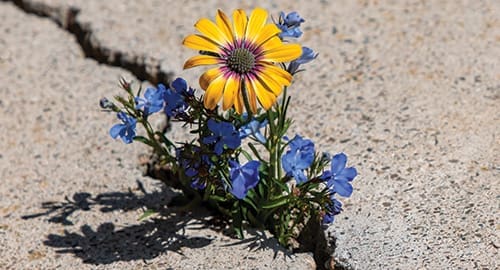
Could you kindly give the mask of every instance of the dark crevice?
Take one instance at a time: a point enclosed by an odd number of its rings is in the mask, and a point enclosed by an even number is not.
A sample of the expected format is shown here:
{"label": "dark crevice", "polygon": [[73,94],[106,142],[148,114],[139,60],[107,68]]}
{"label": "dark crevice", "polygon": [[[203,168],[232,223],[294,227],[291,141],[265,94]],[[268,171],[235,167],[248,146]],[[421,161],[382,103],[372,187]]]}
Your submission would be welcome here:
{"label": "dark crevice", "polygon": [[93,59],[100,63],[125,69],[132,73],[140,80],[146,80],[154,84],[161,82],[167,84],[173,76],[173,72],[166,72],[161,70],[160,65],[160,60],[150,57],[133,54],[112,49],[102,45],[98,39],[94,35],[90,25],[85,23],[81,23],[77,18],[80,11],[77,7],[57,7],[38,2],[24,0],[11,0],[14,4],[25,12],[49,18],[62,28],[69,32],[75,36],[86,57]]}

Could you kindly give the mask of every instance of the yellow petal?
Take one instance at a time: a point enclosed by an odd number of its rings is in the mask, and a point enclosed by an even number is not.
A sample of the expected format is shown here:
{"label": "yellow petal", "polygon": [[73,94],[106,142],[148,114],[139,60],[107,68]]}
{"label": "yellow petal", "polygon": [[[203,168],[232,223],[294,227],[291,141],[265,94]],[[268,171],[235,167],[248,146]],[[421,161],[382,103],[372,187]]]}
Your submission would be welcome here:
{"label": "yellow petal", "polygon": [[228,41],[232,43],[234,40],[233,35],[233,31],[232,27],[231,22],[228,16],[220,10],[218,10],[216,16],[216,23],[219,28],[223,33]]}
{"label": "yellow petal", "polygon": [[226,83],[226,79],[221,73],[221,75],[214,79],[209,85],[205,93],[204,100],[204,106],[209,109],[212,110],[215,108],[222,97],[225,83]]}
{"label": "yellow petal", "polygon": [[268,110],[274,104],[276,100],[276,97],[270,88],[259,79],[252,81],[253,87],[255,91],[258,100],[262,107],[266,110]]}
{"label": "yellow petal", "polygon": [[274,65],[268,64],[263,64],[264,69],[263,69],[261,73],[266,74],[266,75],[271,77],[278,83],[285,86],[289,86],[291,84],[292,76],[292,75],[285,70],[281,68]]}
{"label": "yellow petal", "polygon": [[204,18],[202,18],[195,24],[195,28],[201,33],[208,38],[214,42],[222,46],[229,42],[225,35],[219,28],[217,25],[208,19]]}
{"label": "yellow petal", "polygon": [[220,49],[217,44],[212,41],[206,37],[199,35],[189,35],[184,39],[183,44],[183,45],[192,49],[199,50],[208,51],[217,53],[221,50]]}
{"label": "yellow petal", "polygon": [[246,31],[246,35],[247,40],[254,41],[257,36],[264,26],[266,22],[268,14],[266,13],[268,12],[261,8],[255,8],[252,12],[249,19]]}
{"label": "yellow petal", "polygon": [[283,46],[281,39],[277,36],[267,39],[264,43],[260,44],[260,45],[264,52],[267,51],[269,51],[280,47]]}
{"label": "yellow petal", "polygon": [[217,77],[221,75],[222,73],[219,67],[215,68],[214,68],[207,70],[201,77],[200,75],[199,81],[200,87],[204,90],[206,90],[211,82]]}
{"label": "yellow petal", "polygon": [[219,58],[213,56],[205,55],[197,55],[188,59],[185,63],[183,68],[186,69],[197,66],[204,65],[209,65],[218,64],[220,60]]}
{"label": "yellow petal", "polygon": [[275,62],[286,62],[294,60],[301,56],[302,52],[302,49],[300,45],[296,44],[285,44],[281,46],[264,52],[263,55],[263,60],[265,60]]}
{"label": "yellow petal", "polygon": [[237,39],[243,39],[245,34],[247,23],[247,19],[246,15],[244,11],[240,9],[238,9],[233,12],[234,29],[234,33]]}
{"label": "yellow petal", "polygon": [[257,75],[257,79],[258,77],[261,82],[261,83],[267,85],[268,89],[268,90],[272,91],[275,96],[279,96],[281,93],[283,89],[283,85],[285,84],[281,84],[276,81],[273,76],[272,76],[266,72],[260,72]]}
{"label": "yellow petal", "polygon": [[224,88],[223,99],[223,110],[226,110],[233,106],[236,95],[239,91],[238,92],[239,84],[239,80],[240,82],[239,76],[230,76],[227,80],[227,81]]}
{"label": "yellow petal", "polygon": [[270,38],[275,37],[279,40],[280,39],[276,36],[282,31],[274,24],[266,24],[262,29],[256,36],[255,40],[254,41],[256,45],[260,45],[265,42],[269,40]]}
{"label": "yellow petal", "polygon": [[244,103],[243,98],[240,91],[242,90],[240,89],[238,89],[238,93],[237,91],[236,96],[234,102],[234,107],[237,113],[237,114],[241,115],[243,113],[244,107]]}
{"label": "yellow petal", "polygon": [[250,106],[250,110],[251,110],[253,114],[255,114],[257,110],[256,97],[255,88],[252,82],[253,80],[246,78],[245,81],[245,90],[247,94],[248,100]]}

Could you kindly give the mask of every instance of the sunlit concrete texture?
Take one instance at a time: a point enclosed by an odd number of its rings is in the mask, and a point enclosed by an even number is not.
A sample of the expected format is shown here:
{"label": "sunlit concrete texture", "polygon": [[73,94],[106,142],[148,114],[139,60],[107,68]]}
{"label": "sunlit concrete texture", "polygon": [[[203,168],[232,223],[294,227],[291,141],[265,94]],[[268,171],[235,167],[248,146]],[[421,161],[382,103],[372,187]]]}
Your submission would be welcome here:
{"label": "sunlit concrete texture", "polygon": [[[280,11],[298,11],[306,20],[302,28],[305,34],[298,41],[318,52],[319,56],[294,78],[290,116],[296,121],[289,134],[297,133],[314,141],[317,149],[332,153],[345,152],[360,174],[353,183],[355,190],[351,198],[343,200],[345,210],[329,229],[337,239],[336,259],[356,269],[497,269],[499,260],[500,114],[498,107],[500,95],[500,1],[219,1],[125,1],[28,0],[0,2],[0,191],[0,269],[19,269],[314,269],[315,265],[308,253],[293,256],[276,247],[276,242],[261,235],[257,237],[262,248],[253,249],[206,224],[207,217],[171,217],[162,222],[137,222],[143,206],[165,204],[173,196],[154,180],[142,176],[137,157],[149,150],[140,144],[127,145],[111,139],[106,132],[117,121],[114,115],[101,112],[97,103],[101,97],[119,94],[118,81],[121,76],[134,80],[164,81],[180,75],[198,89],[198,77],[204,68],[182,70],[183,62],[195,52],[181,46],[182,39],[195,31],[193,24],[200,17],[213,18],[218,7],[228,13],[237,8],[250,9],[260,5],[276,17]],[[182,138],[184,131],[174,127],[172,136]],[[51,209],[56,211],[36,217],[31,216]]]}

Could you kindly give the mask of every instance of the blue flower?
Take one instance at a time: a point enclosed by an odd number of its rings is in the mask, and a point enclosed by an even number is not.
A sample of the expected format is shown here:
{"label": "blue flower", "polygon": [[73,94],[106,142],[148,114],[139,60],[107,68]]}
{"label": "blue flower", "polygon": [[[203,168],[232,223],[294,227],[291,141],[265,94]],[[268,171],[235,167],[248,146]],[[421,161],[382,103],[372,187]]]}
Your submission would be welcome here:
{"label": "blue flower", "polygon": [[165,107],[165,113],[170,117],[175,117],[180,114],[184,113],[188,106],[186,102],[184,100],[183,96],[176,92],[176,91],[169,88],[169,89],[166,90],[165,99],[166,106]]}
{"label": "blue flower", "polygon": [[191,179],[191,187],[196,189],[203,190],[206,186],[206,182],[201,178],[207,175],[213,165],[208,156],[203,154],[200,155],[200,148],[195,146],[191,146],[193,147],[177,149],[176,151],[177,159],[180,165],[184,170],[185,175]]}
{"label": "blue flower", "polygon": [[166,104],[165,109],[165,113],[170,117],[180,117],[184,115],[188,107],[188,105],[185,100],[185,97],[194,95],[194,90],[190,88],[189,89],[185,80],[181,78],[178,78],[172,82],[172,86],[168,89],[167,89],[165,93],[164,98]]}
{"label": "blue flower", "polygon": [[172,83],[172,88],[174,88],[175,89],[177,93],[179,93],[184,96],[188,97],[189,96],[194,96],[194,89],[188,87],[187,83],[184,79],[180,78],[176,78]]}
{"label": "blue flower", "polygon": [[302,24],[305,20],[296,12],[292,12],[285,16],[285,12],[281,12],[279,18],[278,23],[276,24],[281,31],[282,31],[279,35],[281,39],[285,38],[286,37],[292,37],[297,38],[301,36],[303,32],[299,29],[301,22]]}
{"label": "blue flower", "polygon": [[326,211],[326,212],[323,218],[323,223],[325,224],[329,224],[335,221],[334,220],[335,215],[337,215],[341,213],[342,209],[342,203],[339,201],[332,195],[331,198],[332,204],[330,204],[325,207]]}
{"label": "blue flower", "polygon": [[102,109],[109,109],[113,110],[116,107],[113,102],[110,101],[106,98],[102,98],[101,100],[100,98],[99,104]]}
{"label": "blue flower", "polygon": [[290,63],[288,68],[288,72],[292,74],[296,73],[300,65],[305,64],[315,59],[315,58],[319,55],[312,50],[312,49],[303,46],[302,49],[302,54],[299,58],[295,60]]}
{"label": "blue flower", "polygon": [[282,165],[284,170],[287,174],[287,176],[293,176],[297,182],[298,185],[307,181],[307,177],[304,173],[304,170],[310,167],[314,159],[315,150],[314,149],[314,144],[311,140],[303,139],[301,136],[297,135],[289,142],[290,149],[282,158]]}
{"label": "blue flower", "polygon": [[319,177],[327,182],[328,188],[334,193],[336,193],[344,197],[348,197],[353,193],[353,188],[350,182],[357,176],[357,170],[353,167],[346,168],[347,157],[344,153],[340,153],[335,155],[332,159],[331,164],[331,170],[325,172]]}
{"label": "blue flower", "polygon": [[267,143],[266,142],[266,139],[260,131],[261,128],[266,127],[268,123],[267,119],[263,120],[265,121],[260,122],[256,119],[253,119],[248,123],[240,128],[239,131],[239,135],[240,139],[243,139],[251,135],[252,136],[257,140],[263,144]]}
{"label": "blue flower", "polygon": [[135,97],[136,109],[143,109],[144,113],[146,116],[159,111],[163,108],[164,101],[164,97],[166,90],[164,84],[159,84],[157,89],[155,88],[147,88],[144,94],[144,98],[139,97]]}
{"label": "blue flower", "polygon": [[128,115],[124,112],[118,112],[117,117],[124,123],[122,124],[117,124],[113,126],[110,130],[110,134],[113,139],[120,137],[124,143],[128,144],[132,142],[136,134],[136,130],[135,129],[137,120],[133,117]]}
{"label": "blue flower", "polygon": [[231,160],[229,161],[230,169],[230,178],[232,183],[232,187],[230,191],[236,198],[240,199],[244,199],[246,196],[248,191],[253,188],[258,184],[259,180],[259,171],[260,161],[248,161],[245,165],[241,166],[238,162]]}
{"label": "blue flower", "polygon": [[238,131],[236,131],[234,125],[228,122],[218,122],[210,118],[207,122],[208,129],[214,134],[204,138],[203,137],[202,142],[206,144],[210,144],[215,143],[214,151],[216,155],[221,155],[224,150],[224,146],[231,149],[235,149],[240,146],[241,142]]}

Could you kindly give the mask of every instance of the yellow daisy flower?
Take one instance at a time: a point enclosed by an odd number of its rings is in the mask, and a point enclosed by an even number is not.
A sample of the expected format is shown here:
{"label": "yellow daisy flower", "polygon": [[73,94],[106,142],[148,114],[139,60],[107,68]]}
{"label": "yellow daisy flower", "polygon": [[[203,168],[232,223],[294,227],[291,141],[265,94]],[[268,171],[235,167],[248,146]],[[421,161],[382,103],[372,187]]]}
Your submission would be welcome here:
{"label": "yellow daisy flower", "polygon": [[281,31],[275,24],[266,24],[268,13],[263,9],[256,7],[248,18],[243,10],[239,9],[233,12],[233,23],[223,11],[218,10],[215,19],[215,23],[208,19],[202,17],[194,26],[201,34],[188,35],[183,41],[183,45],[200,51],[200,55],[192,57],[185,62],[184,69],[202,65],[220,65],[208,70],[200,77],[200,87],[206,91],[204,98],[204,106],[209,109],[214,109],[222,98],[222,109],[226,110],[234,106],[237,113],[242,115],[246,99],[252,113],[256,113],[257,107],[257,100],[266,111],[273,105],[285,86],[289,86],[293,76],[283,69],[274,64],[292,61],[300,56],[302,52],[301,46],[297,44],[283,44],[278,35]]}

